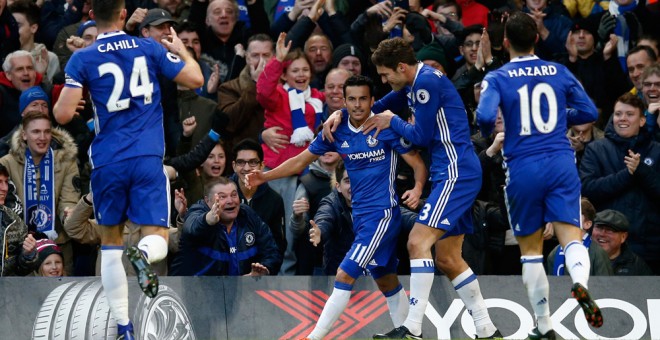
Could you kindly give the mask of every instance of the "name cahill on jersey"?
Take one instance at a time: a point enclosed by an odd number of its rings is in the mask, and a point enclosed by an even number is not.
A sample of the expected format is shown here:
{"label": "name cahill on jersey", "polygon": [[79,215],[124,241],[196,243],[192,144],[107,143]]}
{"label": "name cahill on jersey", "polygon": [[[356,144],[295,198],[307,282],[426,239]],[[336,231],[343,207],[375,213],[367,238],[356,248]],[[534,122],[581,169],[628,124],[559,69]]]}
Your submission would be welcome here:
{"label": "name cahill on jersey", "polygon": [[552,65],[544,65],[540,66],[532,66],[522,67],[515,69],[508,70],[508,74],[510,78],[514,77],[535,76],[541,76],[556,75],[557,71],[556,67]]}
{"label": "name cahill on jersey", "polygon": [[117,41],[104,43],[98,45],[97,50],[102,53],[114,51],[118,50],[138,48],[138,46],[134,40],[121,40]]}

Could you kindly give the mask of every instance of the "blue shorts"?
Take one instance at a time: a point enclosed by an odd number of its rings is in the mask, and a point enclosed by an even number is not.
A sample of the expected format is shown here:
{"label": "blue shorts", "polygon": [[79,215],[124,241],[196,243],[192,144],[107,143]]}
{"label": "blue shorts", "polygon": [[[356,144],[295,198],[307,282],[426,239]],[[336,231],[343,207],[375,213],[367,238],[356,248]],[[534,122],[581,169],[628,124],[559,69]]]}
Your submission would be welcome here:
{"label": "blue shorts", "polygon": [[431,192],[425,204],[421,210],[416,221],[421,224],[437,229],[441,229],[446,231],[442,238],[464,234],[470,234],[473,232],[472,213],[472,207],[479,191],[481,187],[481,177],[473,177],[471,178],[447,179],[439,181],[433,183]]}
{"label": "blue shorts", "polygon": [[379,211],[360,214],[354,212],[353,219],[355,238],[352,246],[344,258],[339,267],[350,276],[355,279],[362,275],[365,269],[369,269],[375,280],[385,275],[392,273],[396,273],[398,262],[396,255],[396,251],[397,241],[401,227],[401,214],[398,206],[393,208]]}
{"label": "blue shorts", "polygon": [[574,156],[569,153],[564,154],[546,154],[530,159],[524,159],[509,165],[505,190],[505,196],[510,222],[514,235],[519,236],[525,236],[533,233],[544,226],[546,222],[563,222],[577,226],[581,226],[580,195],[581,187]]}
{"label": "blue shorts", "polygon": [[94,211],[98,224],[108,226],[122,224],[128,219],[136,224],[169,227],[170,205],[169,182],[162,163],[162,157],[148,156],[123,160],[93,169],[91,176],[91,188],[93,195]]}

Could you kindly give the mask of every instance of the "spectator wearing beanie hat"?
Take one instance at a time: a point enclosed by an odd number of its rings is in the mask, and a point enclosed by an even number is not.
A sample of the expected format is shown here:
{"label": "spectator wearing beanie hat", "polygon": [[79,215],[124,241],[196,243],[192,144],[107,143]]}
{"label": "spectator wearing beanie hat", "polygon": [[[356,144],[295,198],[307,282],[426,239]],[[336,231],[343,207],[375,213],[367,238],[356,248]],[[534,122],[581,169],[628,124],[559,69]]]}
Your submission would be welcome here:
{"label": "spectator wearing beanie hat", "polygon": [[447,69],[448,65],[447,60],[444,49],[440,45],[436,43],[431,43],[421,48],[416,54],[417,59],[421,61],[425,64],[442,71],[443,73],[447,73]]}
{"label": "spectator wearing beanie hat", "polygon": [[342,44],[335,49],[332,55],[332,68],[339,68],[344,69],[350,72],[355,75],[361,75],[362,73],[364,62],[363,54],[357,46],[350,44]]}
{"label": "spectator wearing beanie hat", "polygon": [[38,256],[38,264],[37,275],[47,277],[60,277],[64,276],[64,271],[63,256],[60,247],[52,241],[47,239],[42,239],[37,241],[36,249]]}
{"label": "spectator wearing beanie hat", "polygon": [[432,29],[427,19],[422,14],[411,12],[406,15],[403,33],[403,37],[406,41],[410,42],[415,52],[417,52],[423,47],[434,42],[434,37],[432,33]]}
{"label": "spectator wearing beanie hat", "polygon": [[33,86],[23,91],[19,99],[19,111],[22,117],[28,110],[33,111],[38,111],[49,115],[50,109],[50,100],[48,96],[44,90],[39,86]]}

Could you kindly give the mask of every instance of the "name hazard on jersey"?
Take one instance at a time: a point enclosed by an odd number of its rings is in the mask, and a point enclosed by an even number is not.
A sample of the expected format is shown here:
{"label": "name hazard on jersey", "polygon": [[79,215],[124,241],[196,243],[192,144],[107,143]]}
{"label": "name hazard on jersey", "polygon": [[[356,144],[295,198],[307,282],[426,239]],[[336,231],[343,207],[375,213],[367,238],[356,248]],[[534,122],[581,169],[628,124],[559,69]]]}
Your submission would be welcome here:
{"label": "name hazard on jersey", "polygon": [[138,46],[135,41],[136,40],[120,40],[118,41],[101,44],[99,44],[97,48],[99,52],[103,53],[113,51],[119,50],[128,49],[138,48]]}
{"label": "name hazard on jersey", "polygon": [[380,161],[385,159],[385,153],[384,149],[380,149],[367,152],[361,152],[349,154],[347,154],[347,157],[351,160],[359,160],[366,159],[368,158],[370,163],[371,162]]}
{"label": "name hazard on jersey", "polygon": [[557,75],[557,71],[556,67],[552,65],[544,65],[540,66],[536,66],[532,67],[530,66],[526,67],[522,67],[517,69],[508,70],[509,77],[537,76]]}

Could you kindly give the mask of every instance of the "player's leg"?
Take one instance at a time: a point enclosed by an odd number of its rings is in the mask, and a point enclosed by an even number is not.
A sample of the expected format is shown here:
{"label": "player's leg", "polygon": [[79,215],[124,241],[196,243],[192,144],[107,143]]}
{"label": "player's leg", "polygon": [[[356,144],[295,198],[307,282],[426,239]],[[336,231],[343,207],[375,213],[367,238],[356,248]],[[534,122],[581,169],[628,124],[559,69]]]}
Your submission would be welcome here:
{"label": "player's leg", "polygon": [[[325,304],[322,312],[313,331],[309,334],[307,338],[313,340],[321,340],[328,334],[334,324],[345,309],[349,302],[353,286],[358,276],[353,277],[340,267],[337,271],[333,291]],[[342,261],[342,265],[346,266],[346,264]]]}
{"label": "player's leg", "polygon": [[136,246],[127,247],[126,253],[135,270],[140,287],[148,297],[155,297],[158,291],[158,277],[150,265],[165,258],[168,250],[168,232],[170,213],[170,207],[169,180],[159,157],[145,157],[139,159],[139,165],[136,165],[132,171],[132,178],[127,215],[131,221],[141,226],[143,237]]}
{"label": "player's leg", "polygon": [[476,331],[476,338],[491,338],[495,336],[501,337],[498,330],[493,323],[490,317],[482,295],[477,277],[462,257],[462,247],[464,238],[464,234],[458,235],[449,235],[437,241],[435,245],[436,257],[436,264],[441,271],[445,273],[469,312],[473,319]]}
{"label": "player's leg", "polygon": [[122,262],[122,257],[124,249],[123,234],[123,226],[126,219],[127,190],[130,182],[125,174],[128,165],[121,162],[94,169],[91,175],[91,188],[94,195],[94,212],[101,231],[101,279],[111,314],[118,324],[118,337],[123,336],[130,339],[133,333],[132,326],[129,319],[128,304],[128,287],[125,269]]}
{"label": "player's leg", "polygon": [[587,320],[594,328],[602,325],[603,319],[599,308],[587,290],[590,270],[590,261],[588,251],[582,242],[582,233],[579,227],[581,219],[580,204],[580,181],[574,165],[574,155],[559,155],[555,161],[557,169],[554,177],[550,177],[552,185],[546,200],[546,213],[545,220],[552,221],[555,233],[565,253],[565,264],[573,282],[572,295],[577,299],[585,314]]}
{"label": "player's leg", "polygon": [[395,328],[400,327],[407,317],[409,309],[408,298],[396,274],[398,264],[398,260],[396,256],[396,245],[394,242],[390,247],[390,257],[386,265],[373,268],[369,268],[374,279],[379,289],[386,298],[390,316]]}

